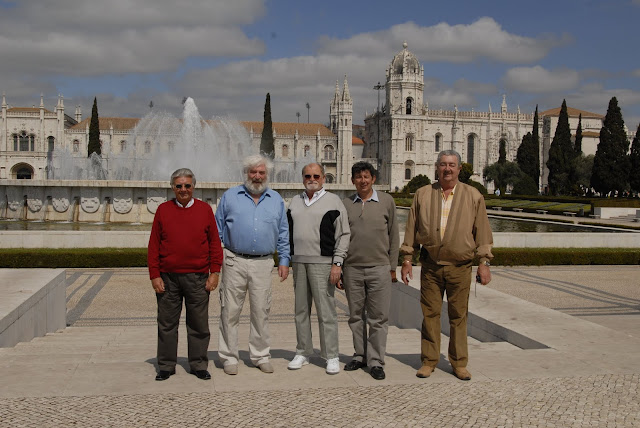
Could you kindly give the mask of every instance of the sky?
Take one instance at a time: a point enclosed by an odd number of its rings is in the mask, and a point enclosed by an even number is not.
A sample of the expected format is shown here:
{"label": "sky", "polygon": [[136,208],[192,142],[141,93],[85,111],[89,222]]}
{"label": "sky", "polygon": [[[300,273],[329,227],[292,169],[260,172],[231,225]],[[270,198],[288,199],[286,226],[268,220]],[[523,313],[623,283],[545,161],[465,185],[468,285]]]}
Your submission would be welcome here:
{"label": "sky", "polygon": [[0,89],[10,107],[38,106],[43,94],[45,107],[54,110],[58,94],[64,95],[65,112],[72,117],[77,105],[81,106],[84,118],[90,116],[93,99],[97,98],[100,117],[142,117],[155,110],[180,116],[184,97],[193,97],[203,119],[225,116],[248,121],[262,121],[266,94],[270,92],[272,121],[326,123],[337,80],[341,88],[346,74],[354,108],[353,124],[363,124],[366,112],[371,113],[377,108],[377,92],[372,88],[379,82],[385,83],[385,71],[405,40],[424,68],[424,100],[431,108],[488,111],[489,105],[497,112],[505,94],[509,112],[532,113],[538,104],[540,111],[559,107],[565,98],[568,106],[605,115],[610,98],[616,96],[628,129],[634,133],[640,122],[640,62],[639,45],[640,0],[540,0],[533,2],[495,0],[488,2],[469,0],[438,2],[406,0],[402,2],[326,0],[317,3],[298,0],[171,0],[21,0],[0,0]]}

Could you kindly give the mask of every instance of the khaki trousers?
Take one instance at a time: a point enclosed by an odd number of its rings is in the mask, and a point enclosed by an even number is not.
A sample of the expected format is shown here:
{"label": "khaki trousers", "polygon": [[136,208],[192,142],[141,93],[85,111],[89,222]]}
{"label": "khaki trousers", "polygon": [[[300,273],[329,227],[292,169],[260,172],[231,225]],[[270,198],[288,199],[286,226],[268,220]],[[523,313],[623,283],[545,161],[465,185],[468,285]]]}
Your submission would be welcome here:
{"label": "khaki trousers", "polygon": [[221,316],[220,314],[218,349],[219,357],[224,366],[238,364],[239,357],[238,342],[238,329],[239,321],[246,295],[249,294],[250,314],[249,353],[251,361],[255,366],[268,362],[270,357],[270,336],[268,320],[270,311],[272,297],[271,290],[271,273],[275,264],[271,255],[258,258],[243,258],[225,248],[220,291]]}
{"label": "khaki trousers", "polygon": [[472,266],[471,262],[456,266],[448,265],[438,265],[430,259],[421,258],[422,267],[421,272],[421,304],[423,315],[423,320],[421,334],[421,363],[435,368],[440,358],[441,323],[440,318],[444,293],[447,293],[449,324],[450,322],[450,338],[448,352],[449,361],[452,367],[457,368],[466,367],[468,362],[467,327],[468,302],[471,282]]}
{"label": "khaki trousers", "polygon": [[295,321],[297,338],[296,355],[311,356],[314,352],[312,338],[311,322],[310,318],[312,303],[315,302],[318,319],[321,357],[325,359],[337,358],[339,353],[338,342],[338,328],[336,307],[334,298],[335,286],[329,282],[329,278],[332,264],[317,264],[293,262],[293,269],[295,296]]}
{"label": "khaki trousers", "polygon": [[158,309],[157,317],[158,331],[157,362],[160,370],[167,371],[173,371],[177,362],[178,330],[183,301],[184,298],[186,313],[186,322],[188,346],[188,361],[192,371],[207,370],[208,366],[208,358],[207,354],[210,338],[208,314],[209,292],[205,289],[208,273],[160,273],[165,286],[165,293],[156,293]]}

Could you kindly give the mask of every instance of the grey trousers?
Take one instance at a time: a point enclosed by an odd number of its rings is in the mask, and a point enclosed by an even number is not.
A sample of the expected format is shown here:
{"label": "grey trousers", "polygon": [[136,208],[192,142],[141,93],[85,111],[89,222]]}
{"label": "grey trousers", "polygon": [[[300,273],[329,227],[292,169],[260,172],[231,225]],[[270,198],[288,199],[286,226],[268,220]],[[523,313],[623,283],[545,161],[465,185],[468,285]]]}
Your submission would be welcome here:
{"label": "grey trousers", "polygon": [[188,361],[192,371],[208,369],[208,358],[207,354],[210,337],[208,314],[209,292],[205,289],[208,273],[160,273],[165,286],[165,293],[156,293],[158,310],[157,322],[158,326],[157,362],[160,370],[169,371],[174,370],[177,360],[178,330],[183,301],[184,300],[186,311],[186,322],[188,346]]}
{"label": "grey trousers", "polygon": [[338,330],[336,306],[334,296],[335,286],[328,282],[332,264],[316,264],[294,262],[293,269],[295,296],[295,320],[297,339],[296,354],[307,356],[314,354],[312,339],[311,323],[310,318],[312,304],[314,301],[318,318],[321,356],[325,359],[337,358],[339,353],[338,346]]}
{"label": "grey trousers", "polygon": [[391,295],[391,278],[389,265],[368,267],[344,266],[343,271],[344,280],[350,315],[348,323],[353,335],[354,351],[354,359],[361,362],[365,362],[368,367],[383,366],[387,340],[389,315]]}
{"label": "grey trousers", "polygon": [[219,349],[219,357],[223,365],[233,365],[238,364],[239,357],[238,342],[238,329],[239,321],[246,295],[249,294],[250,314],[249,352],[251,361],[255,366],[268,362],[270,357],[270,337],[268,319],[270,311],[272,297],[271,288],[271,275],[274,265],[273,256],[268,256],[251,259],[238,256],[225,248],[225,256],[220,287],[220,296],[221,310],[218,341]]}

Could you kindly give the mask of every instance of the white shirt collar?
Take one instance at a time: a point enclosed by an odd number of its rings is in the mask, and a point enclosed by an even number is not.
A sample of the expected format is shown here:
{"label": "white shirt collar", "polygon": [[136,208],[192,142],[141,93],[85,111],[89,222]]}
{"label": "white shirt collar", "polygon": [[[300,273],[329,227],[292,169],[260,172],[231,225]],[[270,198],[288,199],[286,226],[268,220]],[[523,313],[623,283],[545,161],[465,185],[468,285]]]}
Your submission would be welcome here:
{"label": "white shirt collar", "polygon": [[176,199],[175,198],[175,203],[181,208],[187,208],[191,207],[194,203],[194,198],[191,198],[189,202],[188,202],[186,206],[184,206]]}
{"label": "white shirt collar", "polygon": [[310,206],[322,197],[326,192],[327,191],[323,188],[316,192],[315,192],[311,199],[310,200],[306,192],[303,192],[303,198],[306,206]]}
{"label": "white shirt collar", "polygon": [[[370,201],[379,202],[379,200],[377,192],[374,188],[373,191],[372,196],[367,200]],[[360,201],[362,201],[362,198],[356,192],[354,199],[354,203]]]}

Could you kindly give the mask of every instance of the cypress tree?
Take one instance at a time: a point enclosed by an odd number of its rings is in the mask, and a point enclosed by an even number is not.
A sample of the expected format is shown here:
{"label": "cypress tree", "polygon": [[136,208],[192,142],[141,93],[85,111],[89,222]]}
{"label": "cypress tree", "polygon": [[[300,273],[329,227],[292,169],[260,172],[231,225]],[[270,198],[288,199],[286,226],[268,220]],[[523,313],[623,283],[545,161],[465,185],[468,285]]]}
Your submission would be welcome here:
{"label": "cypress tree", "polygon": [[640,125],[639,123],[636,134],[633,140],[631,147],[630,161],[631,165],[629,177],[629,182],[631,190],[636,192],[640,192]]}
{"label": "cypress tree", "polygon": [[580,156],[582,153],[582,144],[583,134],[581,122],[581,113],[579,116],[578,128],[577,126],[574,146],[575,156]]}
{"label": "cypress tree", "polygon": [[101,155],[100,136],[99,123],[97,103],[97,99],[98,98],[94,97],[91,119],[90,120],[89,131],[88,154],[89,158],[94,151],[97,155]]}
{"label": "cypress tree", "polygon": [[539,126],[538,105],[536,106],[534,117],[532,136],[532,148],[531,150],[532,156],[535,152],[534,168],[533,175],[531,175],[535,182],[539,184],[540,176],[540,145],[539,130]]}
{"label": "cypress tree", "polygon": [[547,162],[547,166],[549,170],[548,181],[551,193],[555,195],[568,193],[570,186],[570,182],[569,178],[574,158],[574,147],[571,141],[571,133],[569,124],[566,100],[563,100],[555,133],[549,149],[549,158]]}
{"label": "cypress tree", "polygon": [[610,101],[603,125],[600,131],[600,139],[595,156],[591,179],[591,186],[602,195],[608,195],[611,191],[616,191],[622,192],[626,188],[629,177],[629,172],[631,168],[631,162],[628,154],[629,144],[625,131],[623,118],[616,97],[612,97]]}
{"label": "cypress tree", "polygon": [[499,144],[499,158],[497,163],[502,164],[506,163],[506,142],[502,139]]}
{"label": "cypress tree", "polygon": [[266,98],[264,110],[264,120],[262,133],[260,147],[260,152],[273,160],[275,153],[272,122],[271,116],[270,99],[270,93],[267,93]]}
{"label": "cypress tree", "polygon": [[539,166],[538,162],[539,156],[537,148],[534,142],[534,138],[531,132],[530,132],[523,136],[522,142],[518,148],[516,160],[520,170],[528,176],[535,182],[537,183],[539,178]]}

